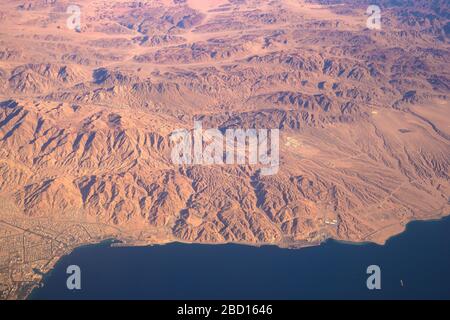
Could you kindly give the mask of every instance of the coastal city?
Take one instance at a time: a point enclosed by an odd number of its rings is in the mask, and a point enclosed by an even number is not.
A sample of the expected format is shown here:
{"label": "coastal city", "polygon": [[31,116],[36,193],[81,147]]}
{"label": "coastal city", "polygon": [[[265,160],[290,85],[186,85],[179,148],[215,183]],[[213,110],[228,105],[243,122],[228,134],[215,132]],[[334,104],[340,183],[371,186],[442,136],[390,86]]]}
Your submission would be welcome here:
{"label": "coastal city", "polygon": [[0,299],[25,299],[35,287],[39,286],[45,274],[49,272],[60,258],[69,253],[75,248],[87,244],[96,243],[114,236],[117,232],[113,228],[100,224],[81,222],[68,219],[56,221],[48,218],[36,218],[30,219],[26,216],[14,214],[3,214],[0,219]]}

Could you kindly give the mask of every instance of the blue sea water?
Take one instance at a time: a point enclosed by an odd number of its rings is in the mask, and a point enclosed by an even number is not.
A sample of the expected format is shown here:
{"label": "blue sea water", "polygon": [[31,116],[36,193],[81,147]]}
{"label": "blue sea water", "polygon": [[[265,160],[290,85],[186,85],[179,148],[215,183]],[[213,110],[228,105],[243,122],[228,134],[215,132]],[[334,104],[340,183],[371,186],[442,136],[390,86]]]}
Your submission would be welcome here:
{"label": "blue sea water", "polygon": [[[383,246],[373,244],[355,245],[329,241],[319,246],[300,249],[282,249],[273,246],[255,247],[239,245],[196,245],[175,243],[166,245],[143,247],[111,247],[109,243],[80,247],[59,261],[52,272],[46,276],[43,287],[34,290],[29,299],[450,299],[450,217],[437,221],[411,222],[404,233],[392,238]],[[69,291],[66,285],[67,275],[66,270],[69,265],[78,265],[81,269],[81,290]],[[371,265],[378,265],[381,269],[381,290],[368,290],[366,283],[368,276],[367,267]]]}

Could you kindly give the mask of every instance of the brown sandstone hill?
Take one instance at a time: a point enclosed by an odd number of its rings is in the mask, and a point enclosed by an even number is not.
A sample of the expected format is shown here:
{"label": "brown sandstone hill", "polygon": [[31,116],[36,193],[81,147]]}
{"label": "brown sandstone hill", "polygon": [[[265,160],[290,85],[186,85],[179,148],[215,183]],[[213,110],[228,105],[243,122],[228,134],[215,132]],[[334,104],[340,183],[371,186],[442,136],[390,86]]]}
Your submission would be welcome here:
{"label": "brown sandstone hill", "polygon": [[[446,1],[410,1],[403,6],[397,1],[382,1],[382,30],[367,29],[367,4],[357,0],[271,1],[249,0],[171,1],[80,1],[82,27],[77,31],[66,28],[68,1],[12,1],[0,3],[0,202],[0,229],[8,238],[30,233],[52,245],[43,256],[29,260],[13,240],[1,247],[0,258],[17,255],[20,267],[6,258],[7,272],[3,280],[5,296],[18,295],[10,279],[28,279],[28,265],[46,270],[51,259],[80,244],[113,236],[131,244],[163,243],[169,241],[222,243],[229,242],[299,246],[319,243],[325,239],[382,242],[401,231],[409,220],[438,218],[449,213],[449,172],[450,160],[448,8]],[[280,129],[280,169],[276,175],[263,176],[258,165],[174,165],[171,160],[171,134],[177,129],[193,130],[194,120],[201,120],[204,129]]]}

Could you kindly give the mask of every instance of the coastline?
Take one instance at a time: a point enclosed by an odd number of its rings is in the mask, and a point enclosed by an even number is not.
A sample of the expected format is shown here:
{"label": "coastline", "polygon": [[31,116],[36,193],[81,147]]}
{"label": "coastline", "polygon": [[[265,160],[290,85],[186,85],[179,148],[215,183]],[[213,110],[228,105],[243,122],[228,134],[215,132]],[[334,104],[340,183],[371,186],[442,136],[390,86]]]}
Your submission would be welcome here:
{"label": "coastline", "polygon": [[[283,250],[277,246],[260,246],[262,250],[254,250],[251,246],[239,244],[225,245],[188,244],[174,241],[167,246],[159,245],[152,245],[131,250],[111,250],[115,245],[105,242],[97,249],[95,244],[85,251],[76,253],[70,260],[64,259],[61,265],[55,267],[56,271],[50,278],[45,278],[49,285],[28,299],[52,299],[59,296],[63,299],[103,298],[103,289],[107,297],[118,297],[118,299],[138,297],[142,294],[149,299],[160,299],[157,297],[180,297],[177,292],[186,294],[192,290],[193,294],[209,292],[214,297],[213,291],[215,287],[225,285],[225,292],[230,292],[239,282],[234,283],[235,276],[248,274],[248,280],[244,292],[252,292],[257,295],[259,290],[252,287],[254,283],[265,282],[261,279],[256,282],[253,276],[275,279],[268,282],[283,292],[309,292],[312,287],[314,293],[314,282],[325,290],[340,290],[329,286],[341,283],[340,288],[347,279],[365,278],[367,266],[373,264],[380,265],[385,273],[385,288],[399,286],[400,279],[404,280],[412,291],[398,288],[399,298],[404,294],[413,294],[418,286],[424,281],[423,272],[434,269],[428,262],[437,261],[435,276],[431,276],[435,290],[442,290],[439,280],[443,276],[439,271],[450,263],[445,253],[448,249],[448,232],[450,217],[446,217],[442,224],[440,218],[430,221],[415,221],[406,228],[411,232],[406,232],[394,242],[395,237],[385,245],[343,242],[330,239],[323,245],[305,251],[299,250]],[[86,269],[84,277],[84,291],[71,293],[65,289],[64,283],[66,278],[65,268],[68,264],[78,264]],[[231,276],[230,282],[217,279],[217,271],[226,279]],[[124,280],[114,284],[107,280],[115,277]],[[417,253],[411,256],[409,246],[417,247]],[[174,285],[174,295],[163,289]],[[330,271],[325,281],[322,277],[326,269]],[[286,281],[286,288],[278,282],[281,278]],[[407,260],[414,268],[404,268]],[[198,283],[199,289],[192,288],[192,283]],[[140,288],[140,283],[153,283]],[[295,283],[304,283],[295,290]],[[440,239],[446,242],[440,246]],[[308,298],[308,294],[300,296]],[[186,273],[192,276],[186,278]]]}
{"label": "coastline", "polygon": [[52,273],[55,268],[62,262],[63,258],[71,254],[76,250],[87,247],[98,246],[109,246],[113,248],[148,247],[161,246],[172,244],[201,245],[219,245],[235,245],[259,248],[264,247],[275,247],[280,249],[295,250],[299,250],[312,247],[317,247],[329,242],[334,242],[339,244],[355,246],[377,245],[382,247],[387,245],[391,241],[401,235],[409,229],[411,224],[420,223],[440,222],[444,219],[450,219],[450,212],[448,215],[440,216],[430,219],[422,219],[412,220],[406,223],[402,232],[392,235],[382,243],[380,243],[369,241],[352,241],[329,238],[319,242],[303,242],[286,245],[285,243],[278,244],[270,243],[260,243],[238,242],[233,241],[220,243],[214,242],[192,242],[175,239],[171,241],[156,243],[139,244],[130,242],[125,242],[121,239],[113,238],[106,239],[96,243],[87,243],[76,247],[64,255],[58,258],[52,267],[48,271],[44,273],[40,282],[30,288],[24,299],[28,300],[33,299],[33,292],[46,284],[44,283]]}
{"label": "coastline", "polygon": [[99,242],[86,243],[79,246],[73,248],[63,255],[59,257],[54,257],[51,261],[50,259],[49,266],[53,260],[57,260],[49,268],[49,270],[45,272],[42,272],[42,276],[41,280],[37,283],[33,285],[28,289],[28,293],[24,292],[24,296],[23,300],[28,300],[32,299],[33,292],[41,287],[45,285],[45,280],[50,277],[52,273],[59,263],[61,263],[64,257],[68,256],[76,250],[81,249],[87,247],[103,245],[108,245],[108,243],[112,244],[119,240],[111,238],[110,239],[106,239]]}

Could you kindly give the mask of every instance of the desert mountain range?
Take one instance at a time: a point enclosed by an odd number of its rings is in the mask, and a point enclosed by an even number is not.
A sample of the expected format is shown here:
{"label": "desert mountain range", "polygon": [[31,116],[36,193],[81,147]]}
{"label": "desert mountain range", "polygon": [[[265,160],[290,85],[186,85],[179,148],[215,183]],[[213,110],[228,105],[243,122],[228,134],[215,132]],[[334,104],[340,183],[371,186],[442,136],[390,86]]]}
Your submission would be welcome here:
{"label": "desert mountain range", "polygon": [[[48,270],[59,256],[79,245],[113,237],[130,245],[181,242],[267,244],[294,247],[316,244],[328,238],[357,242],[369,241],[381,243],[402,231],[409,221],[437,218],[449,214],[450,106],[449,2],[444,0],[376,1],[381,9],[381,29],[368,29],[366,8],[374,1],[348,0],[196,0],[112,1],[4,0],[0,4],[0,236],[0,268],[3,297],[24,296],[25,288],[40,278],[30,269]],[[171,161],[170,133],[178,129],[192,130],[194,122],[201,120],[204,128],[280,129],[280,170],[273,176],[261,176],[259,167],[250,165],[174,165]],[[80,29],[67,27],[69,5],[80,6]],[[37,258],[26,258],[27,248],[39,245]]]}

